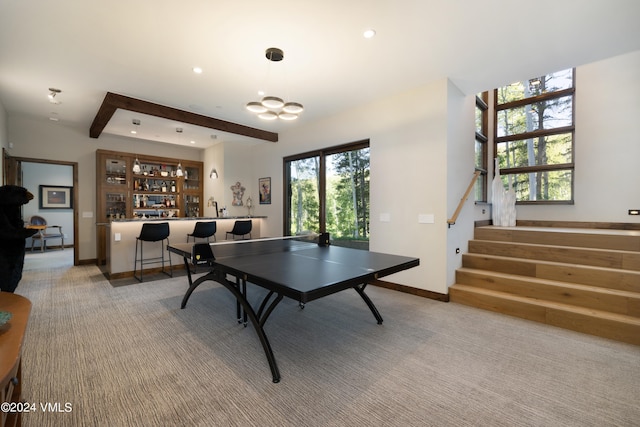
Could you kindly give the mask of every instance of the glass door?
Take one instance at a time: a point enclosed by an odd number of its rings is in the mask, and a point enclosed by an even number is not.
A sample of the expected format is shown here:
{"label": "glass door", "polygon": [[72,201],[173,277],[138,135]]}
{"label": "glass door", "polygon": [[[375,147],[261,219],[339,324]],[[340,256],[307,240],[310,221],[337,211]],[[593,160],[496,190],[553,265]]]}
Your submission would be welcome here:
{"label": "glass door", "polygon": [[318,233],[321,231],[320,216],[320,156],[314,156],[295,160],[287,161],[285,165],[286,174],[287,190],[286,200],[287,202],[287,222],[285,231],[287,235],[297,235],[309,233]]}
{"label": "glass door", "polygon": [[369,145],[367,140],[361,142],[292,157],[284,158],[285,182],[285,235],[295,235],[313,233],[329,232],[332,244],[367,249],[369,241],[369,220],[370,205],[369,198],[370,176]]}

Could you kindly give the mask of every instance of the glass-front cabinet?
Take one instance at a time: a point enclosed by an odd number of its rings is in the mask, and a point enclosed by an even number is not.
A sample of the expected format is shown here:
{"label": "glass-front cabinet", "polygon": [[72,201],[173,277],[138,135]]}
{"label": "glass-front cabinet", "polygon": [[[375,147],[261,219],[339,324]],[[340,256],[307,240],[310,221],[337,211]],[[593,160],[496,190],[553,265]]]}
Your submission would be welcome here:
{"label": "glass-front cabinet", "polygon": [[185,166],[184,171],[183,197],[184,215],[186,217],[199,217],[201,213],[202,185],[203,167]]}
{"label": "glass-front cabinet", "polygon": [[98,189],[97,196],[100,202],[101,207],[98,211],[98,222],[109,221],[113,219],[124,218],[128,215],[127,205],[129,195],[128,190],[129,171],[127,167],[128,163],[126,158],[114,153],[114,155],[106,155],[101,157],[98,162],[97,169],[99,176],[96,177],[98,185]]}
{"label": "glass-front cabinet", "polygon": [[106,225],[111,221],[121,219],[170,218],[177,217],[200,217],[202,210],[202,195],[203,163],[195,161],[180,161],[175,159],[104,150],[96,150],[96,180],[97,188],[96,215],[98,248],[97,252],[98,264],[106,263]]}

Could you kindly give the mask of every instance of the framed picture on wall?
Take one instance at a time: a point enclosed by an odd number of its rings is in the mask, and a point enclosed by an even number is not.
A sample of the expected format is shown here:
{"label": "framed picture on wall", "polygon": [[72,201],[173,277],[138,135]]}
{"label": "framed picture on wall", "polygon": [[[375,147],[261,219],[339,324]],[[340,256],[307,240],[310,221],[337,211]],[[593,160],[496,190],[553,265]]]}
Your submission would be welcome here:
{"label": "framed picture on wall", "polygon": [[51,186],[39,185],[40,192],[39,203],[39,209],[69,209],[73,208],[73,202],[72,193],[73,187],[61,186]]}
{"label": "framed picture on wall", "polygon": [[271,177],[259,178],[259,200],[260,204],[271,204]]}

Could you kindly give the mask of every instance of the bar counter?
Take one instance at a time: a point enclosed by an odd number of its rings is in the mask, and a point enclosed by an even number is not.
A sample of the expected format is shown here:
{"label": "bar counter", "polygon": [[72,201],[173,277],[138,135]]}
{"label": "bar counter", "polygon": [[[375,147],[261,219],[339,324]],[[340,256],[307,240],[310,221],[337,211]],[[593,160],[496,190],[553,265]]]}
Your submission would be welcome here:
{"label": "bar counter", "polygon": [[[187,242],[187,234],[193,232],[196,222],[201,221],[217,221],[216,241],[225,240],[226,232],[231,230],[236,220],[252,220],[252,238],[260,237],[260,227],[264,216],[237,216],[233,217],[221,217],[209,218],[205,217],[191,218],[126,219],[114,220],[108,223],[96,224],[106,226],[107,243],[106,252],[106,275],[112,279],[133,276],[136,240],[140,233],[143,222],[168,222],[170,230],[169,241],[173,243]],[[144,243],[144,258],[153,258],[161,255],[161,243]],[[174,254],[166,252],[165,259],[170,255],[174,267],[182,268],[183,259]],[[150,265],[151,269],[156,265]],[[198,239],[199,242],[205,239]]]}

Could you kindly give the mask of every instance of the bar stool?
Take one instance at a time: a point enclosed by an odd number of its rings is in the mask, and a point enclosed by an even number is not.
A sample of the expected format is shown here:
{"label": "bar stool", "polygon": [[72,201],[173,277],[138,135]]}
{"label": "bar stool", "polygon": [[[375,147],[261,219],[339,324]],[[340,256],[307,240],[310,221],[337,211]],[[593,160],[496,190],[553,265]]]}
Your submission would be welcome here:
{"label": "bar stool", "polygon": [[[136,239],[136,249],[134,265],[134,277],[142,283],[143,267],[145,264],[158,263],[162,263],[162,272],[173,278],[172,271],[171,255],[169,255],[168,259],[170,267],[169,273],[165,271],[164,251],[165,252],[164,240],[167,240],[167,245],[170,243],[168,238],[170,233],[169,225],[166,221],[162,223],[143,223],[140,234]],[[161,252],[161,256],[149,258],[144,261],[143,250],[143,242],[162,242]],[[136,276],[137,266],[138,261],[140,261],[140,277]],[[138,243],[140,243],[140,258],[138,258]]]}
{"label": "bar stool", "polygon": [[216,239],[215,235],[217,228],[216,221],[212,221],[206,222],[198,221],[195,225],[193,232],[187,235],[187,244],[189,241],[189,237],[194,237],[194,244],[197,238],[206,238],[209,244],[209,239],[212,235],[215,243]]}
{"label": "bar stool", "polygon": [[249,235],[249,239],[251,239],[252,224],[252,220],[238,220],[234,222],[233,230],[226,232],[226,239],[229,234],[232,234],[234,240],[236,236],[240,236],[244,239],[244,235]]}

